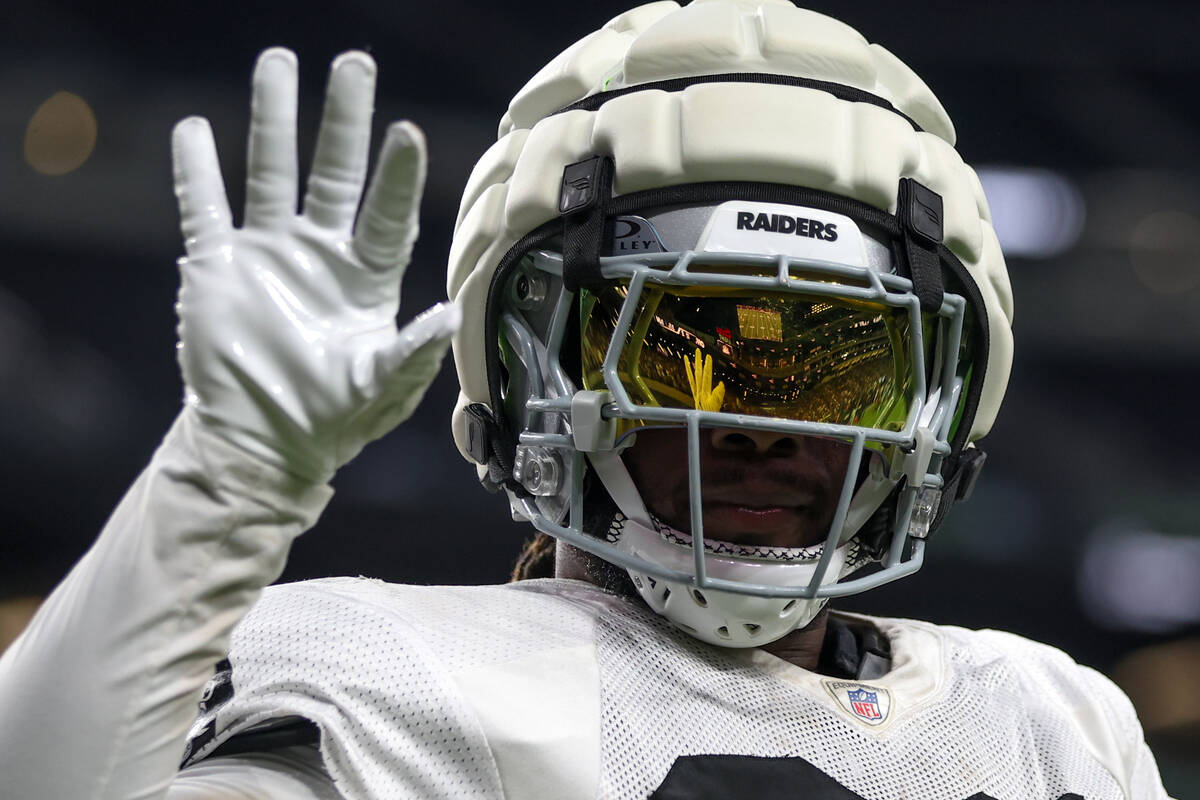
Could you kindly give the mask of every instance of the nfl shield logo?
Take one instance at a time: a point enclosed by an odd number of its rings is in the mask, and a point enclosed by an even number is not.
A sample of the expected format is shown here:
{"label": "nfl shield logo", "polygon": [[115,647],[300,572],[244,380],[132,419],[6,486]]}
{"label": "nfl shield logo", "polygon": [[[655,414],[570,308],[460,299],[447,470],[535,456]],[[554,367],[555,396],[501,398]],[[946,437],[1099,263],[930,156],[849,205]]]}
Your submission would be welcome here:
{"label": "nfl shield logo", "polygon": [[825,678],[822,682],[830,696],[844,713],[853,717],[857,722],[874,727],[886,725],[891,717],[894,699],[887,687]]}
{"label": "nfl shield logo", "polygon": [[855,715],[865,720],[874,721],[882,719],[878,699],[878,693],[861,689],[852,689],[847,692],[851,709]]}

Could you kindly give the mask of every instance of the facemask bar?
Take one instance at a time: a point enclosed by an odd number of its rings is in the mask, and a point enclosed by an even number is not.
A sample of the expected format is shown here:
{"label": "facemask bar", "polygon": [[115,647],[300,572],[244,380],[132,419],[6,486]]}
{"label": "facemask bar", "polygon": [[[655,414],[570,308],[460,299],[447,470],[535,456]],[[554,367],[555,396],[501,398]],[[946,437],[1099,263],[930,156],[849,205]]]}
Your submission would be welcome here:
{"label": "facemask bar", "polygon": [[[556,503],[547,498],[513,497],[514,510],[530,520],[536,528],[624,568],[691,585],[765,597],[807,598],[852,595],[915,572],[923,563],[924,547],[922,524],[935,513],[943,480],[938,467],[950,451],[949,434],[963,382],[956,372],[967,302],[959,295],[946,294],[938,313],[937,372],[932,394],[928,389],[921,307],[908,279],[839,263],[783,256],[686,251],[601,258],[601,271],[604,279],[627,281],[629,287],[601,369],[608,392],[579,392],[558,358],[571,312],[575,312],[575,295],[560,289],[540,353],[534,345],[541,342],[513,314],[504,314],[503,329],[524,369],[549,375],[553,396],[546,393],[542,375],[524,381],[527,416],[518,440],[522,445],[566,452],[565,472]],[[617,365],[643,290],[648,283],[669,286],[714,286],[860,300],[904,309],[910,320],[910,359],[913,383],[908,416],[901,431],[634,404],[618,378]],[[837,507],[815,573],[800,587],[727,580],[709,575],[708,554],[704,547],[699,438],[701,428],[732,427],[840,439],[853,448]],[[607,426],[615,432],[615,420],[625,418],[686,428],[688,455],[693,574],[656,565],[583,532],[583,480],[586,450],[616,458],[614,437],[581,447],[580,429]],[[823,584],[836,548],[854,533],[844,529],[863,455],[869,442],[894,455],[885,468],[894,483],[904,479],[889,548],[879,571],[850,581]],[[533,268],[554,279],[555,288],[561,287],[562,261],[557,254],[540,251],[533,254]],[[745,275],[691,271],[692,264],[724,264],[761,273]],[[585,421],[574,398],[590,394],[592,418]],[[794,270],[835,282],[793,277]],[[568,526],[558,523],[569,509]],[[904,550],[910,538],[913,545],[906,559]]]}

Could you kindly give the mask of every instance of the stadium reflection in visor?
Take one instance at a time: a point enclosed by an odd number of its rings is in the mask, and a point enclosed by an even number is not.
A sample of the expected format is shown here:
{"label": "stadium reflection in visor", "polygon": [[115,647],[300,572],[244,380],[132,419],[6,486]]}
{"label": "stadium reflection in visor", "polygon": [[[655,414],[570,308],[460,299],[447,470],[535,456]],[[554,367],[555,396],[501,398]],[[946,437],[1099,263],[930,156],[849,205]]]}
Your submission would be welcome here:
{"label": "stadium reflection in visor", "polygon": [[[909,410],[912,385],[910,322],[907,310],[877,303],[791,293],[750,293],[737,289],[647,286],[642,292],[618,361],[618,377],[634,403],[645,406],[727,412],[803,421],[851,425],[895,431],[902,428]],[[621,283],[581,293],[582,378],[585,389],[606,389],[601,368],[629,289]],[[622,420],[622,431],[643,426],[639,420]]]}

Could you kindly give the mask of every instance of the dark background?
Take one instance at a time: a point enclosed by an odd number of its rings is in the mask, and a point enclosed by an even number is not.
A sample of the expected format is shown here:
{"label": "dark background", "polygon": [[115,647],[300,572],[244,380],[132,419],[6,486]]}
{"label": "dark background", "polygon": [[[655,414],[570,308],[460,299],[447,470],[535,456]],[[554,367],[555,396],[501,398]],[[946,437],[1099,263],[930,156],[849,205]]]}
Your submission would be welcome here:
{"label": "dark background", "polygon": [[[1080,661],[1113,675],[1135,700],[1174,794],[1197,789],[1200,757],[1200,443],[1196,403],[1200,370],[1200,102],[1199,10],[1192,4],[905,4],[874,1],[812,5],[851,24],[910,64],[936,92],[956,123],[960,154],[983,173],[1016,292],[1016,363],[1005,408],[985,445],[989,462],[974,499],[952,515],[919,575],[842,604],[858,610],[1015,631],[1063,647]],[[627,6],[615,2],[498,4],[452,0],[431,4],[350,0],[330,4],[216,1],[203,4],[8,3],[0,43],[0,600],[43,595],[82,553],[123,491],[148,459],[178,408],[180,384],[174,359],[174,260],[180,253],[167,141],[173,122],[192,113],[212,120],[234,209],[241,203],[249,72],[257,53],[267,45],[289,45],[301,58],[301,162],[311,150],[328,61],[345,48],[365,48],[380,62],[377,132],[394,118],[411,117],[428,132],[431,161],[419,243],[406,281],[402,318],[444,297],[444,265],[459,192],[513,93],[550,57]],[[509,522],[505,502],[480,490],[450,441],[448,421],[456,390],[450,362],[415,418],[345,468],[335,481],[339,493],[318,526],[296,544],[285,579],[357,573],[417,583],[502,582],[529,528]],[[23,156],[27,129],[38,106],[61,89],[83,97],[98,121],[95,149],[83,165],[65,175],[42,175]],[[1048,233],[1058,244],[1029,244],[1030,231]]]}

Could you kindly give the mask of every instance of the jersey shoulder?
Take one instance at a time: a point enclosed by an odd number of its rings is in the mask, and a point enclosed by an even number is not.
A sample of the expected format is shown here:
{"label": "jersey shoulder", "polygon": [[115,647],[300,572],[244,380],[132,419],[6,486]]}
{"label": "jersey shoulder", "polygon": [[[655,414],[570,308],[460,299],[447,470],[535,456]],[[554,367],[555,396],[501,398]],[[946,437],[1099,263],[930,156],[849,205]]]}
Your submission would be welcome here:
{"label": "jersey shoulder", "polygon": [[270,587],[233,633],[230,652],[206,690],[200,714],[190,733],[185,764],[194,764],[211,755],[238,751],[238,740],[293,741],[307,728],[319,740],[326,767],[337,783],[369,796],[501,797],[501,775],[493,753],[492,730],[478,712],[477,693],[504,694],[506,680],[520,680],[523,672],[505,668],[512,663],[555,663],[558,653],[572,653],[575,664],[590,651],[596,619],[626,602],[573,581],[535,581],[502,586],[434,587],[400,585],[362,578],[333,578]]}
{"label": "jersey shoulder", "polygon": [[918,632],[939,642],[945,669],[967,679],[989,669],[1003,669],[1036,703],[1054,705],[1066,713],[1078,716],[1080,724],[1087,728],[1127,727],[1131,720],[1136,722],[1136,714],[1129,700],[1113,682],[1096,670],[1079,663],[1061,649],[1014,633],[992,629],[973,629],[914,620],[875,617],[871,619],[890,637]]}
{"label": "jersey shoulder", "polygon": [[1074,713],[1084,710],[1095,712],[1081,716],[1080,721],[1086,728],[1105,727],[1127,728],[1130,722],[1136,723],[1136,713],[1127,697],[1113,682],[1097,670],[1079,663],[1059,648],[1009,632],[991,629],[971,630],[947,627],[947,637],[966,650],[973,650],[980,657],[995,657],[1004,659],[1022,674],[1030,687],[1035,689],[1043,701],[1056,703]]}
{"label": "jersey shoulder", "polygon": [[908,620],[880,620],[881,625],[930,632],[942,642],[945,675],[968,691],[1006,692],[1028,719],[1065,724],[1124,789],[1142,780],[1136,773],[1155,771],[1134,706],[1120,688],[1096,669],[1080,664],[1059,648],[1009,632],[990,629],[975,630]]}

